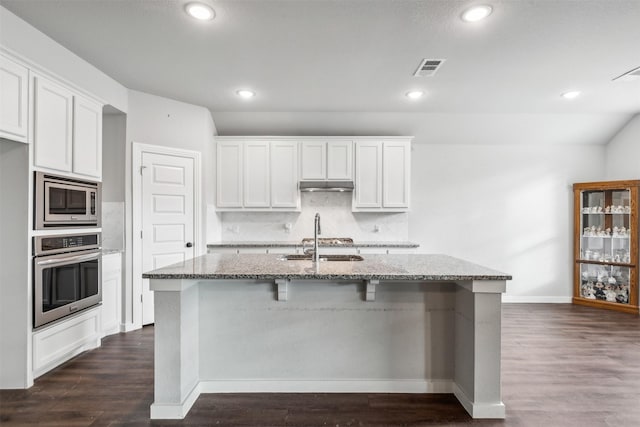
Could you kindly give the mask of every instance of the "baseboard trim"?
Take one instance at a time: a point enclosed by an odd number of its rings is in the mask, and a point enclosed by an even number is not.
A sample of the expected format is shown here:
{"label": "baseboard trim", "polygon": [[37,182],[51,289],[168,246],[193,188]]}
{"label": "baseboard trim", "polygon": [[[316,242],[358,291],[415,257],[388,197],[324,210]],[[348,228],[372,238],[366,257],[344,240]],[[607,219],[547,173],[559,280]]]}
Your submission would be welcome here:
{"label": "baseboard trim", "polygon": [[197,383],[185,398],[180,404],[159,404],[154,402],[150,407],[150,419],[183,419],[196,401],[200,394],[200,383]]}
{"label": "baseboard trim", "polygon": [[338,380],[307,380],[253,379],[241,380],[206,380],[200,382],[200,393],[243,393],[247,392],[262,393],[305,393],[309,392],[326,393],[453,393],[453,380],[360,380],[356,379]]}
{"label": "baseboard trim", "polygon": [[468,413],[475,419],[504,419],[506,415],[505,406],[503,402],[495,403],[473,403],[463,391],[455,384],[453,384],[453,393]]}
{"label": "baseboard trim", "polygon": [[282,393],[286,392],[295,393],[434,393],[454,393],[454,384],[452,380],[306,380],[251,379],[247,380],[224,380],[202,381],[196,384],[182,402],[178,404],[154,403],[150,406],[150,419],[183,419],[201,394],[206,393]]}
{"label": "baseboard trim", "polygon": [[573,301],[571,296],[511,296],[502,294],[502,303],[548,303],[569,304]]}
{"label": "baseboard trim", "polygon": [[124,324],[120,324],[120,332],[124,332],[124,333],[139,329],[143,328],[141,327],[143,326],[132,323],[122,323]]}

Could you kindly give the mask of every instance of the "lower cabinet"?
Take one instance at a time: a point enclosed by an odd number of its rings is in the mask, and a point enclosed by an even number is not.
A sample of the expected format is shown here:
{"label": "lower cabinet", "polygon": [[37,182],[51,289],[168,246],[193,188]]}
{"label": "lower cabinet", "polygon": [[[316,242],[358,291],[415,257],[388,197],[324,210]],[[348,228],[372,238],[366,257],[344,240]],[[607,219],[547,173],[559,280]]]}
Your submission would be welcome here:
{"label": "lower cabinet", "polygon": [[101,346],[101,306],[95,306],[69,318],[33,332],[32,338],[33,350],[33,377],[36,378],[75,356],[83,352]]}
{"label": "lower cabinet", "polygon": [[[319,249],[321,254],[345,255],[388,254],[411,254],[416,252],[416,249],[412,247],[395,247],[379,246],[375,247],[365,246],[360,247],[356,246],[341,247],[333,246],[331,247],[323,246]],[[303,254],[303,246],[286,246],[268,247],[264,246],[246,247],[239,247],[211,247],[206,251],[210,254],[282,254],[286,255],[295,254]],[[312,249],[312,246],[307,245],[304,249]]]}
{"label": "lower cabinet", "polygon": [[267,249],[267,253],[272,254],[280,254],[287,255],[300,254],[302,253],[302,249],[295,246],[291,246],[289,247],[271,247]]}
{"label": "lower cabinet", "polygon": [[359,247],[358,250],[358,254],[362,255],[371,254],[412,254],[416,252],[415,248],[407,247]]}
{"label": "lower cabinet", "polygon": [[285,247],[274,247],[258,246],[254,247],[242,246],[237,247],[224,247],[208,248],[207,252],[210,254],[294,254],[301,253],[301,250],[295,246]]}
{"label": "lower cabinet", "polygon": [[112,253],[114,254],[103,255],[102,260],[102,337],[120,332],[121,314],[121,292],[122,278],[121,253]]}

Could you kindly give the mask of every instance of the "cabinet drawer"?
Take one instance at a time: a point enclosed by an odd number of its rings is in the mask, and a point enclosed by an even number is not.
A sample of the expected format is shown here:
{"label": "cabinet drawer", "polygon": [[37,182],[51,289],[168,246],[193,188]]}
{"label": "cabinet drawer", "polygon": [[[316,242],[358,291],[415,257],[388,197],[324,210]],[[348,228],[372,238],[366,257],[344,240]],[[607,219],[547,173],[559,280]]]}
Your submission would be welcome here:
{"label": "cabinet drawer", "polygon": [[34,378],[41,375],[78,354],[89,349],[95,348],[100,345],[101,315],[101,307],[97,306],[33,333],[33,362]]}

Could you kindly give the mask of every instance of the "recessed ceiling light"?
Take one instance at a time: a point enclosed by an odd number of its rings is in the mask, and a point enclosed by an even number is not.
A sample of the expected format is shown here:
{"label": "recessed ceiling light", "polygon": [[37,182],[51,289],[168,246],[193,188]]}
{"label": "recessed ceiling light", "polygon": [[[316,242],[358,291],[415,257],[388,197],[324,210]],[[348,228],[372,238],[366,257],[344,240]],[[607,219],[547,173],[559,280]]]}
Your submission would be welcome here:
{"label": "recessed ceiling light", "polygon": [[563,93],[562,92],[561,96],[566,99],[574,99],[578,97],[581,93],[580,91],[571,91]]}
{"label": "recessed ceiling light", "polygon": [[255,96],[255,92],[246,89],[236,90],[237,95],[245,99],[249,99]]}
{"label": "recessed ceiling light", "polygon": [[414,100],[421,98],[424,94],[424,92],[422,91],[410,91],[406,93],[406,95],[407,97]]}
{"label": "recessed ceiling light", "polygon": [[484,19],[489,16],[492,12],[492,7],[489,5],[478,5],[472,7],[468,9],[461,15],[461,19],[466,22],[477,22]]}
{"label": "recessed ceiling light", "polygon": [[209,6],[205,4],[201,3],[194,2],[192,3],[188,3],[185,7],[185,11],[192,17],[196,19],[205,21],[206,20],[211,20],[215,17],[215,13],[213,9]]}

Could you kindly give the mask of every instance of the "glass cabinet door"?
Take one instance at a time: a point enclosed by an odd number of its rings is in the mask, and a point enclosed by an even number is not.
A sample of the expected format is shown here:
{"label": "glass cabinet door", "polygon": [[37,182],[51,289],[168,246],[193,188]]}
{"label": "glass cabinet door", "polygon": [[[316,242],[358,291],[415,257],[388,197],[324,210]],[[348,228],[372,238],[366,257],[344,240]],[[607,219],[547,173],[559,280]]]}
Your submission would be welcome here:
{"label": "glass cabinet door", "polygon": [[630,189],[616,189],[614,190],[587,190],[581,192],[581,199],[580,216],[581,220],[580,253],[580,296],[589,299],[593,299],[623,304],[629,304],[631,253],[631,210]]}
{"label": "glass cabinet door", "polygon": [[604,265],[581,263],[580,266],[581,284],[580,289],[580,296],[584,298],[623,304],[629,304],[630,282],[630,268],[626,267],[609,265]]}

